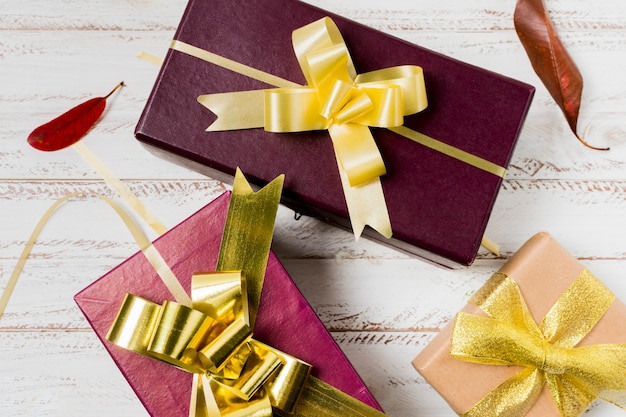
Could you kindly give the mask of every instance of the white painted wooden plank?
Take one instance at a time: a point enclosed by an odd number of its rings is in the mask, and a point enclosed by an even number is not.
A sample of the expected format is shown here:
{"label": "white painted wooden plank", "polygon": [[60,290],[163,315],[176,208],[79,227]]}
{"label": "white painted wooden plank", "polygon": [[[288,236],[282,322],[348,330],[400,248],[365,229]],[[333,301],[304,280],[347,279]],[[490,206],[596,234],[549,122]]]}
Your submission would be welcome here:
{"label": "white painted wooden plank", "polygon": [[[623,215],[626,202],[623,196],[626,186],[625,181],[529,181],[507,180],[503,185],[487,229],[487,235],[501,245],[503,256],[508,257],[533,233],[545,230],[560,238],[576,257],[582,258],[625,259],[626,250],[621,238],[626,230],[626,221]],[[59,210],[47,226],[35,251],[48,250],[52,253],[75,253],[74,257],[101,258],[94,248],[109,248],[118,243],[125,251],[135,246],[132,239],[112,210],[104,203],[93,197],[71,201]],[[356,242],[351,234],[311,218],[304,217],[296,221],[291,210],[281,207],[275,233],[274,250],[283,259],[297,258],[340,259],[365,257],[372,259],[405,259],[406,255],[365,239]],[[0,244],[4,251],[0,258],[11,259],[17,257],[39,218],[54,201],[71,192],[78,191],[102,193],[119,200],[102,182],[13,182],[5,185],[0,182],[0,226],[3,231]],[[153,182],[147,183],[127,182],[130,188],[169,227],[174,226],[222,193],[224,189],[220,183],[213,181],[201,182]],[[147,234],[154,238],[154,233],[146,229]],[[488,256],[482,250],[479,257]],[[113,256],[120,256],[119,252],[113,252]],[[603,209],[598,215],[598,207]]]}
{"label": "white painted wooden plank", "polygon": [[[186,4],[185,0],[168,1],[164,0],[146,2],[141,0],[127,1],[95,0],[87,4],[78,0],[66,0],[51,8],[44,0],[31,0],[26,5],[17,0],[3,0],[3,14],[0,18],[0,28],[9,30],[56,29],[101,30],[118,30],[175,29]],[[434,2],[423,0],[396,0],[382,4],[376,0],[343,0],[339,3],[328,0],[305,0],[311,4],[347,17],[384,31],[488,31],[513,29],[513,3],[478,0],[469,3],[461,0],[448,0],[444,2]],[[546,3],[556,27],[561,31],[572,31],[592,29],[617,30],[626,28],[623,18],[626,9],[621,2],[610,0],[599,0],[592,2],[588,0],[567,1],[563,0],[551,0]]]}
{"label": "white painted wooden plank", "polygon": [[2,391],[0,398],[0,406],[3,415],[8,417],[45,416],[125,416],[149,416],[96,336],[90,332],[17,332],[0,332],[0,356],[2,360],[0,371],[0,384]]}
{"label": "white painted wooden plank", "polygon": [[626,207],[624,181],[559,181],[521,181],[511,180],[504,183],[485,234],[500,244],[505,255],[513,253],[530,235],[540,231],[547,231],[554,235],[574,256],[581,258],[624,259],[626,248],[622,238],[626,230],[626,219],[624,215]]}

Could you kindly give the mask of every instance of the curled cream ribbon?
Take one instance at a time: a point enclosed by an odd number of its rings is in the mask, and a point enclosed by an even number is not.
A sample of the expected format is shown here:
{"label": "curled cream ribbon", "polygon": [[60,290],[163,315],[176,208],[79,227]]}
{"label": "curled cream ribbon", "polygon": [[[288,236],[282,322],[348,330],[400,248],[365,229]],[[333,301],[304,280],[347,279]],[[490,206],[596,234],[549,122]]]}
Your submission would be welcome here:
{"label": "curled cream ribbon", "polygon": [[626,409],[626,344],[604,344],[575,347],[602,317],[616,298],[601,282],[585,269],[553,306],[539,326],[534,321],[515,281],[505,274],[497,273],[470,300],[482,309],[489,317],[480,316],[461,312],[456,317],[451,338],[451,355],[461,360],[486,365],[517,365],[523,368],[484,397],[468,411],[459,415],[471,417],[519,417],[525,415],[533,405],[546,384],[561,415],[565,417],[576,417],[582,414],[595,398],[600,398]]}
{"label": "curled cream ribbon", "polygon": [[[422,67],[409,65],[387,68],[358,75],[346,45],[337,26],[330,18],[326,17],[294,31],[292,39],[295,53],[307,82],[306,86],[269,79],[270,83],[277,84],[280,88],[274,89],[202,95],[197,100],[217,115],[217,120],[206,130],[210,131],[243,129],[263,127],[270,132],[296,132],[316,130],[328,130],[332,141],[354,234],[358,238],[367,224],[389,239],[392,232],[380,178],[387,171],[369,127],[398,128],[404,124],[404,116],[419,112],[426,108],[427,102]],[[171,47],[187,52],[185,44],[175,41]]]}
{"label": "curled cream ribbon", "polygon": [[110,187],[116,191],[119,195],[154,231],[160,235],[166,232],[167,228],[139,199],[95,154],[88,148],[84,141],[79,141],[72,145],[72,147],[105,181]]}
{"label": "curled cream ribbon", "polygon": [[[92,193],[85,193],[77,192],[68,194],[55,202],[44,214],[29,237],[5,288],[0,297],[0,316],[1,318],[8,304],[30,254],[44,227],[59,207],[72,198],[81,195],[92,195],[101,199],[116,211],[133,235],[138,245],[149,258],[153,259],[153,263],[160,273],[163,280],[171,282],[171,288],[183,298],[187,295],[182,287],[176,288],[178,282],[169,268],[140,228],[136,224],[123,208],[114,201],[103,195]],[[120,179],[91,151],[83,141],[73,143],[72,147],[96,172],[100,174],[107,184],[113,188],[135,213],[143,219],[157,234],[161,235],[167,231],[166,227]],[[192,304],[189,299],[186,304]]]}
{"label": "curled cream ribbon", "polygon": [[43,229],[54,213],[65,203],[73,198],[80,196],[92,195],[102,200],[115,210],[131,233],[140,248],[155,267],[161,278],[175,295],[179,299],[186,304],[191,305],[191,300],[164,260],[152,245],[141,229],[122,207],[113,200],[103,195],[97,194],[76,192],[67,195],[61,198],[48,208],[33,230],[25,245],[9,280],[0,298],[0,317],[2,316],[9,301],[30,254]]}

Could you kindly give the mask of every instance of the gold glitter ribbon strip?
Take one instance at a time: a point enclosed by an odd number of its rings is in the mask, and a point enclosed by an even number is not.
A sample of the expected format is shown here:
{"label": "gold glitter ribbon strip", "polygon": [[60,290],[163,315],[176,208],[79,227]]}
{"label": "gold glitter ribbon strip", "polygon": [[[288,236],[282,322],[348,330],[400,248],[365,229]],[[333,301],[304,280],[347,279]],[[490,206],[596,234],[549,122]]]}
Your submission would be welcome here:
{"label": "gold glitter ribbon strip", "polygon": [[614,295],[588,271],[584,270],[554,305],[540,324],[535,323],[515,281],[505,274],[497,273],[472,297],[471,302],[480,307],[489,317],[480,316],[461,312],[456,317],[451,338],[451,355],[461,360],[486,365],[518,365],[524,368],[490,392],[468,411],[459,415],[470,417],[521,417],[530,410],[546,384],[561,415],[565,417],[576,417],[581,415],[595,398],[600,398],[626,409],[626,344],[604,344],[575,347],[603,316],[615,299]]}
{"label": "gold glitter ribbon strip", "polygon": [[379,177],[385,173],[385,167],[368,126],[384,127],[421,144],[497,176],[504,177],[506,169],[402,126],[404,116],[423,110],[427,105],[422,69],[416,66],[400,66],[357,75],[351,58],[339,30],[330,18],[324,18],[293,32],[294,49],[308,84],[303,86],[177,40],[172,41],[170,48],[279,88],[275,89],[204,95],[197,100],[219,117],[207,130],[211,131],[256,128],[261,127],[274,132],[290,132],[328,129],[332,140],[353,230],[357,239],[367,223],[385,237],[390,237],[392,233],[382,188]]}
{"label": "gold glitter ribbon strip", "polygon": [[[191,291],[193,304],[190,308],[173,301],[159,305],[128,293],[107,336],[108,340],[124,348],[169,363],[194,374],[190,406],[190,417],[221,416],[239,416],[270,417],[273,407],[282,413],[313,417],[321,407],[335,407],[324,411],[325,415],[383,416],[385,415],[310,376],[310,365],[251,338],[253,325],[256,318],[283,180],[282,175],[255,194],[238,168],[237,170],[216,272],[193,274]],[[306,399],[320,399],[320,403],[311,408]]]}

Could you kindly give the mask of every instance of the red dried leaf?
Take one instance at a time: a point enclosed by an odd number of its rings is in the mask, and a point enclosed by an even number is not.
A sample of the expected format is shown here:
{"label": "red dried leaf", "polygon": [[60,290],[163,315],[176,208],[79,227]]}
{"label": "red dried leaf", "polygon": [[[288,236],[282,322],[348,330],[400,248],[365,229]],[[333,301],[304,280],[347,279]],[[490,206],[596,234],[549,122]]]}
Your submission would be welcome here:
{"label": "red dried leaf", "polygon": [[97,121],[105,110],[107,98],[125,83],[121,82],[110,93],[103,97],[96,97],[78,105],[60,116],[43,125],[36,128],[28,137],[28,143],[36,149],[43,151],[54,151],[62,149],[75,143],[81,139],[91,128]]}
{"label": "red dried leaf", "polygon": [[590,145],[577,135],[577,127],[583,84],[583,79],[576,65],[560,40],[544,5],[543,0],[518,0],[514,15],[514,24],[519,38],[526,51],[535,71],[565,116],[571,130],[584,145],[594,149],[609,149],[607,148],[597,148]]}

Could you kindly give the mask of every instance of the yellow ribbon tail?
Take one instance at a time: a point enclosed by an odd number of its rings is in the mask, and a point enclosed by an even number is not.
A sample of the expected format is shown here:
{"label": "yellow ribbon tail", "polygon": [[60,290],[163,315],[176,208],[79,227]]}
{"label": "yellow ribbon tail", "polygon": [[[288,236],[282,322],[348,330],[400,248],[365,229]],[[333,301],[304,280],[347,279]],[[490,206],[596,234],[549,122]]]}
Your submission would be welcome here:
{"label": "yellow ribbon tail", "polygon": [[[380,155],[369,130],[366,126],[353,125],[332,125],[329,129],[335,151],[335,155],[353,232],[357,242],[367,224],[383,236],[389,239],[392,235],[391,224],[379,175],[384,174],[384,166],[380,158],[381,165],[378,165],[376,155]],[[366,172],[357,172],[356,176],[361,182],[357,185],[350,185],[355,181],[351,181],[350,174],[345,168],[344,161],[340,158],[346,154],[346,148],[350,146],[350,137],[346,140],[343,136],[344,134],[356,136],[360,136],[360,141],[365,133],[371,138],[371,142],[366,143],[364,147],[370,147],[370,152],[376,154],[371,157],[370,170]],[[346,157],[345,162],[350,165],[352,161]],[[356,132],[350,128],[356,128]]]}
{"label": "yellow ribbon tail", "polygon": [[197,98],[197,101],[217,116],[217,120],[206,129],[206,131],[221,131],[245,129],[260,128],[264,127],[264,90],[253,90],[249,91],[202,95]]}
{"label": "yellow ribbon tail", "polygon": [[366,126],[350,123],[352,124],[336,125],[334,124],[329,127],[329,131],[340,170],[344,171],[347,179],[350,186],[355,186],[366,183],[383,175],[386,173],[384,162],[369,128]]}
{"label": "yellow ribbon tail", "polygon": [[146,62],[157,66],[161,66],[163,63],[163,58],[159,56],[153,54],[146,51],[141,51],[137,56],[137,58]]}
{"label": "yellow ribbon tail", "polygon": [[483,236],[482,240],[481,241],[481,246],[482,246],[486,249],[493,254],[497,256],[500,256],[500,249],[499,245],[492,240],[486,236]]}
{"label": "yellow ribbon tail", "polygon": [[302,87],[304,88],[285,88],[265,90],[265,99],[263,108],[260,109],[265,113],[264,121],[264,125],[265,130],[278,133],[297,132],[326,129],[327,121],[321,114],[322,110],[319,99],[315,90],[310,88]]}
{"label": "yellow ribbon tail", "polygon": [[391,224],[380,179],[376,178],[367,183],[355,186],[350,186],[345,172],[340,169],[340,174],[353,232],[357,242],[367,224],[386,238],[390,238],[392,234]]}

